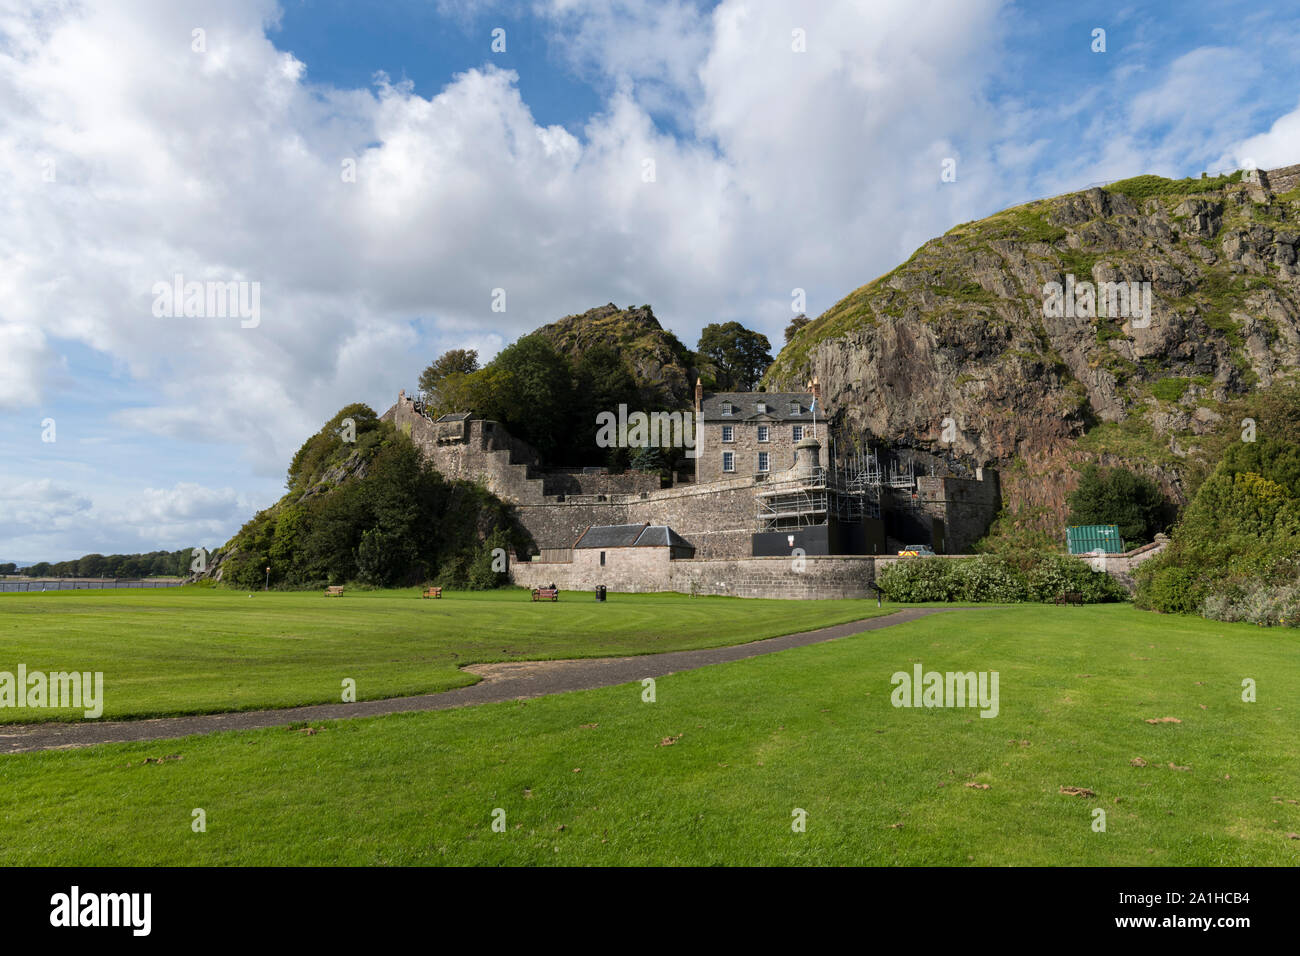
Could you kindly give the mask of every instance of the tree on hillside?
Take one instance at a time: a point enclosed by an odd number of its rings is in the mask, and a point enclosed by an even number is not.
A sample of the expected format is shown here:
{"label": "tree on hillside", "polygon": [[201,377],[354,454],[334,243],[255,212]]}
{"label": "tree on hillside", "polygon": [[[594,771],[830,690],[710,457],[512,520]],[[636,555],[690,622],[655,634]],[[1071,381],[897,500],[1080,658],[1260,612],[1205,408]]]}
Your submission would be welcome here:
{"label": "tree on hillside", "polygon": [[805,314],[800,313],[786,326],[784,334],[785,342],[788,344],[802,328],[809,324],[811,321]]}
{"label": "tree on hillside", "polygon": [[573,405],[573,372],[568,360],[541,336],[529,334],[501,351],[486,368],[468,377],[477,385],[486,386],[475,396],[487,409],[476,407],[475,411],[503,422],[512,434],[530,443],[547,459],[552,460],[568,443]]}
{"label": "tree on hillside", "polygon": [[599,448],[596,443],[597,429],[596,419],[601,412],[608,412],[617,415],[620,404],[627,405],[630,411],[641,409],[639,389],[617,348],[609,344],[599,344],[587,350],[579,357],[574,369],[574,426],[570,436],[568,464],[607,464],[617,467],[623,461],[617,449]]}
{"label": "tree on hillside", "polygon": [[286,477],[286,488],[293,490],[302,483],[318,477],[321,469],[360,448],[365,448],[378,437],[379,419],[375,412],[363,403],[353,403],[346,406],[333,416],[319,432],[309,438],[293,456]]}
{"label": "tree on hillside", "polygon": [[708,324],[702,331],[697,350],[700,357],[718,369],[716,387],[720,390],[752,390],[773,360],[770,352],[771,346],[766,336],[745,328],[738,322]]}
{"label": "tree on hillside", "polygon": [[446,352],[429,365],[422,373],[418,383],[420,390],[426,394],[431,405],[441,405],[440,385],[450,376],[466,376],[479,370],[478,353],[472,349],[454,349]]}
{"label": "tree on hillside", "polygon": [[1073,525],[1113,524],[1118,526],[1121,536],[1129,547],[1152,541],[1154,535],[1167,527],[1169,506],[1158,485],[1150,479],[1123,468],[1100,468],[1095,465],[1087,465],[1081,474],[1078,488],[1066,499],[1070,509],[1069,523]]}

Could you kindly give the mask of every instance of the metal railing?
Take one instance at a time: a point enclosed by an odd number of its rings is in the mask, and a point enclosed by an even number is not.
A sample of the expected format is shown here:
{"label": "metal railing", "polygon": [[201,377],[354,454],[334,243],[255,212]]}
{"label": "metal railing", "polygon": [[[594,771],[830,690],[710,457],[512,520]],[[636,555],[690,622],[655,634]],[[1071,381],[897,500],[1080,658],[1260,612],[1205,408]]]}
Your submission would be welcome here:
{"label": "metal railing", "polygon": [[48,580],[13,581],[0,581],[0,593],[56,591],[72,590],[129,589],[151,589],[177,587],[187,583],[185,580],[119,580],[115,579],[95,580],[52,579]]}

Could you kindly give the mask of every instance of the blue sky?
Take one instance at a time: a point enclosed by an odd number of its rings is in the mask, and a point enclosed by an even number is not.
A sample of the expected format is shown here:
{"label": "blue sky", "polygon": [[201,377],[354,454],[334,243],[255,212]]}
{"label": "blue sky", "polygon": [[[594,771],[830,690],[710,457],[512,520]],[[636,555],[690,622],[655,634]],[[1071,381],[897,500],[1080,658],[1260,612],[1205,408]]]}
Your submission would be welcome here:
{"label": "blue sky", "polygon": [[[0,341],[0,560],[58,560],[86,553],[218,545],[281,493],[288,458],[339,407],[361,399],[382,412],[441,350],[468,345],[487,355],[536,326],[603,303],[646,304],[689,345],[705,323],[737,319],[779,341],[797,288],[814,316],[951,226],[1033,198],[1145,172],[1173,175],[1300,162],[1300,7],[1279,3],[1010,3],[999,0],[719,3],[550,0],[511,5],[479,0],[358,4],[337,0],[227,1],[0,5]],[[259,283],[260,322],[152,315],[152,286],[179,273],[193,279]],[[507,290],[507,312],[490,310],[495,288]],[[940,181],[943,160],[957,162],[957,182]],[[491,50],[495,28],[505,30],[505,52]],[[1092,51],[1097,28],[1105,30],[1105,52]]]}

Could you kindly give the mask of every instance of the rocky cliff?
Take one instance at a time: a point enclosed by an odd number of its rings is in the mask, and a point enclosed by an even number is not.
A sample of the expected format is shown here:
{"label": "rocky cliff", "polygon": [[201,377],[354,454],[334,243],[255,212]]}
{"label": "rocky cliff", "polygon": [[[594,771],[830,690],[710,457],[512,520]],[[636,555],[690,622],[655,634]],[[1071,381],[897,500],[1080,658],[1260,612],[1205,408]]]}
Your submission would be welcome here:
{"label": "rocky cliff", "polygon": [[[1300,190],[1285,170],[1266,174],[1174,181],[1148,176],[1031,203],[956,228],[922,246],[907,262],[849,295],[796,334],[766,375],[770,386],[795,387],[816,376],[847,430],[942,456],[959,468],[995,464],[1004,470],[1004,504],[1015,520],[1059,530],[1078,462],[1126,463],[1159,479],[1173,499],[1182,502],[1182,476],[1199,452],[1198,438],[1220,423],[1224,401],[1293,374],[1300,365],[1300,273],[1295,266],[1300,235]],[[1102,283],[1123,283],[1130,302]]]}

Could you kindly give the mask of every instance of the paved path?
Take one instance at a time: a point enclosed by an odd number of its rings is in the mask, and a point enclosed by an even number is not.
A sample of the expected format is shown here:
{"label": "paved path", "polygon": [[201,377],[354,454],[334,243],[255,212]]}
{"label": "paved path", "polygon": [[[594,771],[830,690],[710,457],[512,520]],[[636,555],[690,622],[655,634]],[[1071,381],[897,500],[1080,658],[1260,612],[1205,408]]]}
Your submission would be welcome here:
{"label": "paved path", "polygon": [[439,710],[611,686],[716,664],[735,661],[831,640],[911,621],[951,608],[910,608],[880,617],[733,646],[630,657],[484,664],[464,668],[484,679],[474,685],[432,694],[348,703],[314,705],[280,709],[110,722],[92,720],[69,724],[0,725],[0,754],[83,747],[97,744],[159,740],[221,731],[274,728],[298,722],[364,717],[406,712]]}

